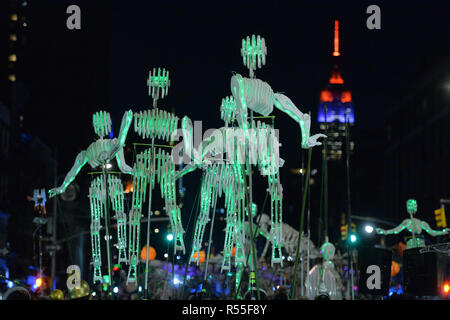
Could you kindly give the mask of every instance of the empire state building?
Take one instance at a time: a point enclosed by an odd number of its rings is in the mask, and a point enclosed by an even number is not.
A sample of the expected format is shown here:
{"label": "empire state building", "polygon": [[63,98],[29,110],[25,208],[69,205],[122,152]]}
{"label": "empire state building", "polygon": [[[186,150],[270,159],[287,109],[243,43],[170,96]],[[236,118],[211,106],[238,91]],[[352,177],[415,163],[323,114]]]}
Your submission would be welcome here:
{"label": "empire state building", "polygon": [[[355,118],[351,92],[345,87],[343,78],[340,71],[339,65],[341,53],[339,51],[339,21],[335,19],[334,30],[334,50],[332,54],[333,64],[333,68],[326,88],[321,91],[318,112],[318,120],[321,130],[328,136],[327,141],[327,160],[341,160],[345,147],[345,125],[347,121],[350,127],[354,124]],[[350,152],[353,150],[354,144],[351,140],[349,147]]]}

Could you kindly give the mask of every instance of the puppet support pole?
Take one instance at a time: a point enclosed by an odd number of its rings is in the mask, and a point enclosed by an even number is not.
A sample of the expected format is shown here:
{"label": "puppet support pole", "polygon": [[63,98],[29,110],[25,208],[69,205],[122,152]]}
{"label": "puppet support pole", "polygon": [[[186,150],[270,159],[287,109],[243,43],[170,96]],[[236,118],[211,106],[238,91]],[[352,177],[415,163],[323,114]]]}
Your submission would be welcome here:
{"label": "puppet support pole", "polygon": [[301,237],[303,229],[304,214],[306,201],[306,197],[309,184],[310,174],[311,156],[312,152],[312,148],[310,147],[308,151],[308,159],[306,177],[305,186],[303,196],[301,215],[301,217],[299,229],[299,234],[296,252],[295,262],[294,267],[294,271],[293,282],[291,290],[291,297],[289,298],[293,299],[295,295],[296,289],[296,280],[298,267],[299,253],[300,251]]}

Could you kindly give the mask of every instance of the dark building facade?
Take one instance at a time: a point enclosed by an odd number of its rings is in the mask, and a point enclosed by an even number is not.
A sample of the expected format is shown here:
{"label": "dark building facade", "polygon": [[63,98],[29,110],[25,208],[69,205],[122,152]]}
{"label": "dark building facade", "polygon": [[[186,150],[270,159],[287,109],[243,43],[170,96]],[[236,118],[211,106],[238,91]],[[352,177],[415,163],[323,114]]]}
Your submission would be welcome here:
{"label": "dark building facade", "polygon": [[[25,70],[27,61],[28,35],[28,3],[24,1],[7,0],[0,3],[1,20],[0,41],[6,50],[2,50],[0,66],[0,214],[2,218],[0,223],[2,231],[0,237],[0,256],[8,254],[14,244],[10,243],[12,232],[9,227],[17,218],[23,221],[24,207],[27,203],[26,198],[27,190],[24,194],[20,193],[27,185],[20,177],[32,177],[26,172],[30,169],[31,159],[27,158],[25,167],[20,167],[24,160],[23,156],[24,152],[22,141],[22,134],[24,115],[24,107],[28,97],[29,88],[26,84],[26,74]],[[19,234],[19,239],[23,239],[28,228],[23,228]],[[22,252],[26,252],[27,248],[23,246],[18,246]]]}
{"label": "dark building facade", "polygon": [[[12,279],[19,279],[30,273],[30,266],[37,266],[35,226],[32,219],[37,215],[34,211],[33,190],[44,188],[46,192],[55,186],[55,180],[60,183],[71,166],[79,150],[86,147],[93,141],[92,114],[99,109],[108,110],[109,94],[109,20],[108,7],[105,2],[78,1],[82,11],[82,30],[69,30],[66,26],[66,8],[73,3],[69,1],[42,1],[6,0],[0,2],[0,41],[5,49],[0,52],[0,253],[0,259],[6,260]],[[47,201],[47,217],[46,234],[51,237],[53,233],[53,213],[58,211],[57,240],[63,240],[77,232],[89,229],[89,208],[86,195],[89,184],[87,175],[84,171],[77,180],[84,193],[71,202],[60,199],[59,210],[55,210],[56,206],[54,199]],[[56,261],[57,274],[64,274],[68,265],[90,263],[78,258],[76,251],[90,250],[89,242],[79,238],[61,242]],[[50,252],[44,247],[46,258],[44,274],[50,276]],[[82,205],[76,206],[80,201]]]}
{"label": "dark building facade", "polygon": [[384,152],[384,209],[385,215],[395,221],[401,222],[406,216],[406,199],[413,198],[418,201],[418,218],[429,222],[432,227],[436,228],[433,211],[440,207],[440,199],[450,198],[450,85],[450,61],[448,57],[439,59],[427,73],[423,73],[413,84],[402,98],[390,108],[386,118],[386,131],[385,136],[386,146]]}

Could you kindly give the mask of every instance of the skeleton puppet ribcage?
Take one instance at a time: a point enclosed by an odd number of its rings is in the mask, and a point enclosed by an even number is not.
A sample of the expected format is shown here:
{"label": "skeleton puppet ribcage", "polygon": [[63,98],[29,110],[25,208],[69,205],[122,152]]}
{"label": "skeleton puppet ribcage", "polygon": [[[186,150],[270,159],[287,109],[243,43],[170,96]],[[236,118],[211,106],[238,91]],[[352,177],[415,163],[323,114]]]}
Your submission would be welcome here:
{"label": "skeleton puppet ribcage", "polygon": [[[247,117],[247,108],[264,116],[268,116],[273,111],[274,99],[274,93],[269,84],[259,79],[252,79],[243,77],[236,73],[231,80],[231,90],[236,100],[238,112],[242,119]],[[241,127],[241,123],[238,116],[238,121]]]}
{"label": "skeleton puppet ribcage", "polygon": [[153,138],[161,139],[167,142],[171,141],[171,135],[177,128],[179,118],[173,114],[166,111],[154,108],[150,110],[143,111],[134,114],[134,126],[135,130],[141,137],[145,139],[149,138]]}

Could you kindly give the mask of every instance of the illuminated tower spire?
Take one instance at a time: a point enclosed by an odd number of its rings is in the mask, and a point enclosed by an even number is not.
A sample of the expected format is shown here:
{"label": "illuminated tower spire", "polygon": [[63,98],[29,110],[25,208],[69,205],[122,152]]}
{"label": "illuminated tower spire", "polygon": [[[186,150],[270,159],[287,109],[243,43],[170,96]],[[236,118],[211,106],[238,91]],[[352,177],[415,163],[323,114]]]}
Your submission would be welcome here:
{"label": "illuminated tower spire", "polygon": [[339,21],[337,20],[335,20],[334,33],[334,49],[333,56],[340,56],[339,47]]}

